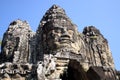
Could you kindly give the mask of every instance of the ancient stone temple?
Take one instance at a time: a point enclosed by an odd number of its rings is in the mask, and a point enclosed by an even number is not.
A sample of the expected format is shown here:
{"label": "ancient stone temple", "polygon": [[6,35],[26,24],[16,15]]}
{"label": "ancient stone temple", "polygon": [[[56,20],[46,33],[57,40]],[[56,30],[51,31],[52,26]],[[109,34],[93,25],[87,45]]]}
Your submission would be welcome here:
{"label": "ancient stone temple", "polygon": [[83,32],[78,32],[77,27],[70,19],[66,14],[64,10],[58,6],[57,5],[53,5],[45,14],[41,20],[37,30],[36,32],[33,32],[30,28],[29,24],[26,21],[18,20],[11,22],[8,28],[4,34],[2,42],[0,58],[0,80],[119,80],[120,74],[120,72],[115,69],[113,60],[112,55],[109,48],[107,39],[105,39],[98,29],[93,26],[88,26],[83,29]]}

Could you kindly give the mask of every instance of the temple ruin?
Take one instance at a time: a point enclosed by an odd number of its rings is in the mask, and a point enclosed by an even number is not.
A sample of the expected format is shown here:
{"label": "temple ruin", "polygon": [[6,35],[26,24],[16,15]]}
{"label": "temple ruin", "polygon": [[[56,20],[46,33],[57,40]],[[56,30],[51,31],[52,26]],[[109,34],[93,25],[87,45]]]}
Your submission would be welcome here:
{"label": "temple ruin", "polygon": [[108,42],[101,33],[95,26],[88,26],[83,29],[83,32],[79,32],[76,24],[74,24],[66,14],[64,9],[57,5],[53,5],[45,14],[41,20],[39,24],[38,29],[34,33],[30,28],[30,26],[26,21],[18,20],[11,22],[8,28],[4,34],[3,37],[1,49],[0,60],[0,80],[119,80],[120,72],[115,69],[114,63],[111,52],[108,45]]}

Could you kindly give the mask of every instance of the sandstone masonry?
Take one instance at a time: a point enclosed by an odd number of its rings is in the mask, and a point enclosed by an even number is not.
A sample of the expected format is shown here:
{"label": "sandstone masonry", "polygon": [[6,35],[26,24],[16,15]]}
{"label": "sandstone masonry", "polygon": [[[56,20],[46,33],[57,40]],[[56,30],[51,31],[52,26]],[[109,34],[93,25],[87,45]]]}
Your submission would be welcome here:
{"label": "sandstone masonry", "polygon": [[107,39],[105,39],[98,29],[93,26],[88,26],[83,29],[83,32],[78,32],[77,27],[70,19],[66,14],[64,9],[56,5],[53,5],[45,14],[41,20],[40,23],[36,32],[33,32],[30,28],[29,24],[26,21],[18,20],[11,22],[8,28],[4,34],[3,37],[1,49],[0,60],[0,80],[119,80],[120,75],[120,71],[116,71],[113,60],[111,52],[109,48]]}

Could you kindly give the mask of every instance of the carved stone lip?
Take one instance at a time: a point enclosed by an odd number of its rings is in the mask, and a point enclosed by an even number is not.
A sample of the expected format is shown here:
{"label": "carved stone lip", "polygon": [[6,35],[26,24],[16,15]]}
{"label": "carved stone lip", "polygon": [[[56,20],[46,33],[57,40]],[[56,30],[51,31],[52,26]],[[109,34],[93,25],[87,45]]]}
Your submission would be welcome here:
{"label": "carved stone lip", "polygon": [[60,40],[70,40],[70,38],[66,37],[61,37]]}
{"label": "carved stone lip", "polygon": [[66,37],[61,37],[59,40],[60,42],[65,43],[71,41],[70,38]]}

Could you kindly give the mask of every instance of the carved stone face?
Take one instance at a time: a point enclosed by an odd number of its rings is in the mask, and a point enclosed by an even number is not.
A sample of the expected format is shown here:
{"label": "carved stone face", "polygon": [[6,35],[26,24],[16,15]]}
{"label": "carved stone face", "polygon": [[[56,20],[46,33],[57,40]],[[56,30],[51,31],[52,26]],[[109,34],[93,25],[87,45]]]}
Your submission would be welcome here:
{"label": "carved stone face", "polygon": [[67,27],[57,26],[59,27],[54,27],[54,28],[48,31],[47,36],[47,46],[52,49],[57,49],[63,47],[69,46],[72,41],[73,43],[73,37],[74,31],[72,29],[68,29],[68,27]]}

